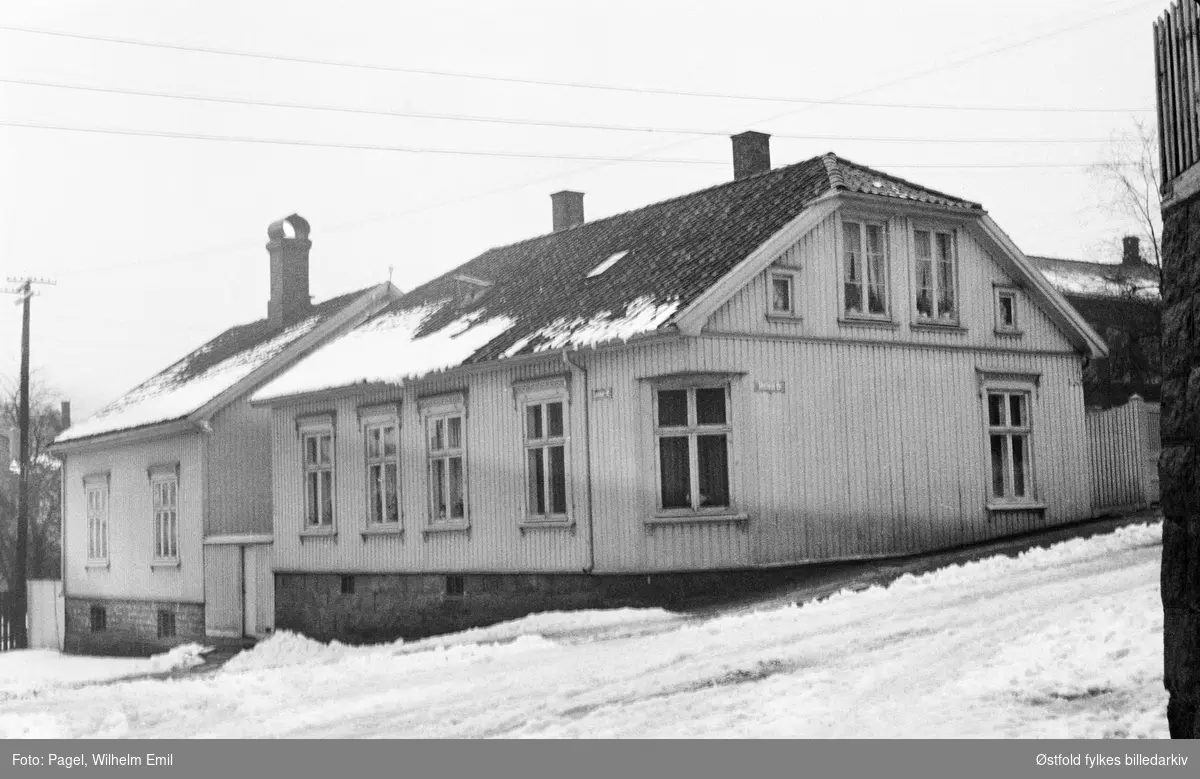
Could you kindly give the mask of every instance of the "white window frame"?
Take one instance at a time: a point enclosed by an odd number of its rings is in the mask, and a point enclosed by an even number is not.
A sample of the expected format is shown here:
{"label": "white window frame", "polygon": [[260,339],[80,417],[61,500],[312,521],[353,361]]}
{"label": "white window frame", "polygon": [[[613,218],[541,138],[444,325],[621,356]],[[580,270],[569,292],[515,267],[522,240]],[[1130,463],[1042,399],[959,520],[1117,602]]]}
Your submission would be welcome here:
{"label": "white window frame", "polygon": [[[423,475],[425,502],[426,532],[442,530],[464,530],[470,527],[470,503],[468,442],[468,421],[465,391],[418,399],[424,440]],[[450,502],[450,462],[456,457],[461,463],[462,517],[455,517]],[[447,516],[441,517],[435,510],[435,503],[433,469],[436,462],[443,463],[443,496],[448,507]],[[450,419],[460,418],[460,437],[459,446],[450,448],[448,435]],[[438,421],[443,423],[443,446],[437,449],[433,448],[434,441],[432,433]]]}
{"label": "white window frame", "polygon": [[[838,254],[838,284],[839,318],[844,321],[889,322],[893,320],[891,267],[892,256],[890,236],[891,231],[888,219],[860,214],[848,214],[838,220],[836,243]],[[884,310],[880,312],[870,312],[870,266],[867,249],[867,227],[878,227],[882,235],[883,263],[882,277]],[[846,242],[846,228],[852,225],[857,226],[861,258],[862,274],[860,279],[862,311],[849,311],[846,291],[849,247]]]}
{"label": "white window frame", "polygon": [[[179,544],[179,476],[178,463],[160,466],[152,466],[148,471],[151,495],[152,565],[178,566],[180,561]],[[163,502],[164,491],[169,492],[170,503]]]}
{"label": "white window frame", "polygon": [[[996,285],[994,289],[994,301],[995,333],[1003,335],[1020,335],[1022,331],[1020,326],[1021,318],[1018,289],[1014,286]],[[1013,323],[1009,324],[1004,323],[1002,313],[1001,298],[1008,298],[1012,300]]]}
{"label": "white window frame", "polygon": [[[86,565],[90,567],[107,567],[110,562],[110,539],[109,535],[110,519],[110,473],[105,473],[86,475],[83,480],[85,499],[85,523],[87,531],[86,550]],[[99,505],[93,504],[93,497],[97,498]]]}
{"label": "white window frame", "polygon": [[[989,508],[1002,509],[1039,508],[1035,451],[1037,422],[1036,405],[1038,377],[1006,376],[999,374],[989,377],[984,375],[980,392],[982,408],[984,462],[986,496]],[[1004,436],[1005,465],[1001,496],[995,493],[991,441],[993,435]],[[1014,495],[1015,474],[1012,441],[1014,437],[1024,438],[1023,476],[1025,489],[1023,497]],[[1012,425],[1010,399],[1013,395],[1023,397],[1025,418],[1022,425]],[[1003,398],[1001,424],[993,426],[990,415],[990,398],[995,395]]]}
{"label": "white window frame", "polygon": [[[404,515],[402,497],[401,416],[397,406],[364,409],[360,411],[364,462],[364,503],[367,509],[365,520],[367,532],[398,532],[403,526]],[[395,467],[395,493],[396,519],[392,522],[386,518],[385,486],[386,482],[386,470],[389,463]],[[379,505],[373,505],[372,491],[373,471],[376,467],[380,469],[378,491]],[[371,455],[371,436],[377,429],[380,433],[380,453],[376,456]],[[387,428],[392,428],[393,455],[388,457],[385,437]],[[378,507],[380,520],[376,520],[375,512]]]}
{"label": "white window frame", "polygon": [[[766,315],[768,319],[777,320],[799,320],[797,295],[798,281],[798,273],[793,269],[778,267],[774,267],[767,273],[766,298]],[[777,281],[785,281],[788,286],[788,306],[785,310],[775,309],[775,285]]]}
{"label": "white window frame", "polygon": [[[729,517],[736,515],[736,490],[731,382],[726,378],[708,378],[698,376],[690,379],[654,381],[651,385],[651,393],[655,482],[655,516],[663,518],[718,516]],[[700,479],[698,437],[703,435],[725,435],[728,491],[728,504],[723,506],[700,506]],[[686,437],[688,442],[689,486],[689,508],[665,508],[663,504],[663,491],[661,438]],[[659,392],[680,390],[687,393],[687,424],[683,426],[662,427],[659,417]],[[725,420],[723,424],[699,424],[697,417],[696,390],[719,389],[724,390]]]}
{"label": "white window frame", "polygon": [[[336,533],[338,516],[337,485],[337,437],[332,413],[301,418],[297,422],[300,444],[300,470],[302,479],[300,493],[302,500],[301,523],[301,533],[309,535],[324,535]],[[311,522],[309,482],[314,475],[317,494],[317,521]],[[325,472],[329,472],[329,517],[324,517],[324,481],[320,475]],[[329,438],[329,457],[327,463],[320,461],[320,438]],[[308,462],[308,443],[310,439],[317,439],[317,462]]]}
{"label": "white window frame", "polygon": [[[568,524],[572,521],[573,512],[571,426],[571,408],[569,388],[565,376],[513,385],[519,415],[522,467],[522,485],[524,516],[523,522],[531,525]],[[551,511],[551,475],[549,449],[562,446],[563,454],[565,511],[561,512]],[[531,487],[530,451],[543,450],[543,470],[542,487],[546,510],[540,514],[533,503]],[[559,436],[550,436],[547,406],[555,403],[562,404],[562,430]],[[529,410],[534,407],[541,407],[543,435],[539,438],[531,438],[529,428]]]}
{"label": "white window frame", "polygon": [[[913,259],[912,288],[911,298],[913,322],[919,325],[958,326],[962,318],[959,273],[958,231],[954,228],[922,221],[913,221],[910,231],[911,255]],[[922,260],[917,253],[917,232],[929,233],[930,242],[930,262],[932,278],[932,313],[928,316],[921,313],[918,307],[918,297],[921,291],[920,282],[920,264]],[[951,291],[953,295],[953,316],[943,316],[940,311],[943,290],[940,271],[941,262],[938,249],[938,239],[940,235],[948,236],[951,255]]]}

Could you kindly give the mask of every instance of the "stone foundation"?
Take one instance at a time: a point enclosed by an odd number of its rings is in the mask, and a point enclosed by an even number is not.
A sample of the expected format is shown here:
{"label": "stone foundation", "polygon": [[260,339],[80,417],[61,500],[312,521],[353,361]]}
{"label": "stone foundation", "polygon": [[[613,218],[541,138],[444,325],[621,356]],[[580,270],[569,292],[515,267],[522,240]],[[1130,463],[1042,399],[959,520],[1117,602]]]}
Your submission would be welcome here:
{"label": "stone foundation", "polygon": [[797,571],[790,569],[638,575],[538,574],[461,574],[461,594],[456,594],[458,581],[447,582],[448,574],[359,574],[345,577],[339,574],[276,573],[275,580],[275,628],[296,631],[320,640],[337,640],[350,643],[369,643],[418,638],[483,626],[543,611],[632,606],[672,606],[764,590],[797,579]]}
{"label": "stone foundation", "polygon": [[[184,643],[205,641],[204,608],[201,604],[155,601],[68,597],[65,606],[65,631],[64,650],[70,653],[100,655],[147,656],[163,652]],[[174,637],[159,637],[159,612],[173,614],[175,633]],[[92,607],[103,608],[104,617],[103,629],[93,630]]]}
{"label": "stone foundation", "polygon": [[1163,368],[1160,473],[1161,501],[1164,523],[1161,594],[1164,611],[1164,683],[1170,695],[1167,718],[1173,738],[1200,738],[1200,478],[1197,473],[1200,446],[1200,197],[1169,207],[1164,213],[1163,252],[1163,315],[1162,352]]}

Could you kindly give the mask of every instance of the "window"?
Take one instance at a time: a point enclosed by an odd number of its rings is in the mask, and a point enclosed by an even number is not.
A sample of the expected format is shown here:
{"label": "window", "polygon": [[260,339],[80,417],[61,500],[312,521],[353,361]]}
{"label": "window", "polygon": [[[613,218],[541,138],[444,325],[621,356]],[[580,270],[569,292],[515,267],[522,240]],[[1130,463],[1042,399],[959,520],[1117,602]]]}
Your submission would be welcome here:
{"label": "window", "polygon": [[176,620],[174,611],[160,610],[157,613],[157,637],[160,639],[174,638],[176,635]]}
{"label": "window", "polygon": [[781,272],[772,272],[770,276],[769,293],[769,315],[776,316],[796,316],[794,277],[791,273]]}
{"label": "window", "polygon": [[943,322],[956,322],[958,318],[956,299],[956,263],[955,236],[953,232],[922,229],[916,229],[914,233],[914,254],[916,262],[916,307],[918,319]]}
{"label": "window", "polygon": [[109,528],[108,499],[109,495],[108,476],[106,474],[95,477],[85,477],[86,510],[87,516],[87,563],[104,563],[108,562]]}
{"label": "window", "polygon": [[364,427],[366,450],[368,521],[371,525],[398,526],[400,518],[399,497],[399,427],[396,417],[375,418],[367,419]]}
{"label": "window", "polygon": [[334,527],[335,513],[334,488],[334,437],[331,417],[323,416],[321,421],[302,422],[301,435],[304,488],[304,518],[305,530],[332,531]]}
{"label": "window", "polygon": [[1026,391],[988,389],[986,393],[987,428],[990,470],[990,497],[997,502],[1030,502],[1033,498],[1030,443],[1031,427],[1029,408],[1031,393]]}
{"label": "window", "polygon": [[177,561],[179,557],[178,550],[178,479],[174,471],[152,475],[151,483],[154,541],[154,560],[159,561]]}
{"label": "window", "polygon": [[463,575],[447,575],[445,578],[445,595],[448,597],[462,597],[465,591],[465,584]]}
{"label": "window", "polygon": [[527,514],[534,519],[565,519],[567,514],[566,434],[565,402],[559,400],[528,402],[524,404],[525,429],[524,434],[526,473]]}
{"label": "window", "polygon": [[351,595],[355,593],[355,576],[351,575],[343,575],[341,578],[341,594]]}
{"label": "window", "polygon": [[1019,329],[1017,309],[1017,292],[1012,289],[996,288],[995,309],[996,324],[995,328],[997,332],[1014,334],[1019,333]]}
{"label": "window", "polygon": [[883,224],[851,221],[844,221],[843,226],[843,257],[844,311],[847,317],[887,317],[888,311],[886,230]]}
{"label": "window", "polygon": [[659,485],[659,508],[666,512],[690,511],[695,512],[729,508],[731,504],[729,439],[731,430],[728,412],[729,400],[728,385],[676,388],[660,388],[655,391],[655,431]]}
{"label": "window", "polygon": [[427,484],[429,519],[431,526],[444,525],[463,527],[467,520],[465,396],[456,394],[424,401],[422,409],[426,433],[427,455]]}
{"label": "window", "polygon": [[91,632],[103,632],[107,629],[106,612],[106,608],[102,606],[92,605],[89,610],[89,626]]}

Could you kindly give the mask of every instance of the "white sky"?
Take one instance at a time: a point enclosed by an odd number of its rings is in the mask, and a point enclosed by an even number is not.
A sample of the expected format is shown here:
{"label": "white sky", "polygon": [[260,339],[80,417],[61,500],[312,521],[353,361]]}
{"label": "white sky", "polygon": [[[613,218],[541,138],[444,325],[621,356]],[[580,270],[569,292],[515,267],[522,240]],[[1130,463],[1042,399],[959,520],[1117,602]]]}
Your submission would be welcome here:
{"label": "white sky", "polygon": [[[1111,259],[1119,236],[1135,228],[1105,209],[1095,175],[1086,171],[1138,117],[1153,126],[1152,22],[1168,1],[1027,0],[982,4],[940,0],[781,3],[768,1],[419,3],[206,0],[201,2],[45,0],[0,5],[0,25],[305,58],[528,79],[728,94],[963,106],[1117,109],[1109,112],[932,110],[706,98],[545,86],[215,55],[0,30],[0,79],[389,111],[453,114],[735,133],[750,128],[776,134],[832,136],[840,140],[775,137],[771,158],[775,167],[829,151],[983,204],[1026,253]],[[127,136],[0,126],[0,277],[30,273],[58,280],[34,299],[33,364],[38,380],[73,404],[80,419],[230,325],[265,317],[268,292],[266,225],[295,211],[312,223],[312,291],[318,300],[388,278],[407,290],[493,246],[549,232],[551,191],[583,190],[589,220],[732,179],[727,137],[518,126],[239,105],[98,93],[0,82],[0,122],[476,151],[712,161],[708,164],[618,163],[409,153]],[[0,384],[14,383],[19,364],[19,308],[0,304]],[[847,135],[937,139],[1101,139],[1099,143],[906,143],[844,139]],[[1081,167],[951,168],[929,166],[1076,165]]]}

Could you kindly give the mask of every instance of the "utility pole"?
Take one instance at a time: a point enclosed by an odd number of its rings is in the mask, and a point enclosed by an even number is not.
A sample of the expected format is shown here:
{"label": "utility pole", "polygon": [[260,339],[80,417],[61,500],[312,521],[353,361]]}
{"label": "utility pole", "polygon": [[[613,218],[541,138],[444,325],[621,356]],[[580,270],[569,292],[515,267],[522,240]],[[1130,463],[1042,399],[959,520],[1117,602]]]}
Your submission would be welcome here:
{"label": "utility pole", "polygon": [[20,296],[16,304],[23,305],[22,324],[22,347],[19,408],[19,442],[18,508],[13,575],[10,591],[13,597],[13,610],[10,616],[13,641],[16,648],[28,648],[27,611],[27,573],[29,509],[28,495],[30,426],[29,410],[30,307],[34,284],[55,284],[51,280],[31,277],[19,278],[9,277],[9,281],[21,284],[17,289],[3,291]]}

